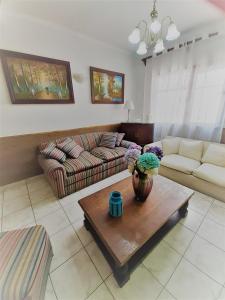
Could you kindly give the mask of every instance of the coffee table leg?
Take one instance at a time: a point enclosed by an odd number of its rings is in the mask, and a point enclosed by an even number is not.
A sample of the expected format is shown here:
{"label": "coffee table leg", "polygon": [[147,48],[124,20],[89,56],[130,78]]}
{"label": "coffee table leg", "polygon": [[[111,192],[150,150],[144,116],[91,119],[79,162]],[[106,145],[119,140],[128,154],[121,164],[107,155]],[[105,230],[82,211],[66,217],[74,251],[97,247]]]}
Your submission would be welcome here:
{"label": "coffee table leg", "polygon": [[179,213],[182,218],[186,217],[188,213],[188,208],[187,210],[189,202],[188,201],[179,209]]}
{"label": "coffee table leg", "polygon": [[115,277],[117,282],[120,287],[121,287],[130,279],[130,275],[129,271],[128,264],[125,264],[125,265],[121,267],[115,266],[113,271],[114,277]]}
{"label": "coffee table leg", "polygon": [[87,220],[85,214],[84,217],[84,221],[83,222],[86,229],[87,230],[89,231],[89,224]]}

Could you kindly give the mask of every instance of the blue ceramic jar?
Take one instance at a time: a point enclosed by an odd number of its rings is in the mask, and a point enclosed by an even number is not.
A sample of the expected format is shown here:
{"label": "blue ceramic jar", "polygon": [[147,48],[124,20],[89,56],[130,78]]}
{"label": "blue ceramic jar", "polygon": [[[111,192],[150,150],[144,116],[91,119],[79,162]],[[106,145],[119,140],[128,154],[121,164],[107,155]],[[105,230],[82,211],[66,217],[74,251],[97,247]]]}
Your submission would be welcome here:
{"label": "blue ceramic jar", "polygon": [[110,195],[109,202],[109,211],[110,215],[114,217],[118,217],[122,216],[123,212],[123,208],[122,197],[121,193],[117,191],[113,191]]}

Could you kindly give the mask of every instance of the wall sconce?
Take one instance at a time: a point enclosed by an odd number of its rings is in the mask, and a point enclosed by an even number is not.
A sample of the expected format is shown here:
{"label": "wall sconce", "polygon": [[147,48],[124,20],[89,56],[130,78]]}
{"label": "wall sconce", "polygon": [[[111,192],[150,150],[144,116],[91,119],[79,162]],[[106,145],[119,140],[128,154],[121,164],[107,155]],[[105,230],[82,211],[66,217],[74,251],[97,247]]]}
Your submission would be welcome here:
{"label": "wall sconce", "polygon": [[73,79],[78,83],[82,83],[84,81],[84,77],[83,74],[78,73],[74,73],[72,76]]}

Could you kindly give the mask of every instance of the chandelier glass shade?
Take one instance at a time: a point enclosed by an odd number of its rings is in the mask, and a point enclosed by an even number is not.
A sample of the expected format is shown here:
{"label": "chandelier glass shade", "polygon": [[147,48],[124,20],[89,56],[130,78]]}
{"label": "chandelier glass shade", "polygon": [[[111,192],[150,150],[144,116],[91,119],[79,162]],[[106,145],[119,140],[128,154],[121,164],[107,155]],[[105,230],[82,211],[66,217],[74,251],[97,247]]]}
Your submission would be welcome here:
{"label": "chandelier glass shade", "polygon": [[153,8],[150,14],[150,18],[147,20],[141,20],[134,29],[129,36],[128,39],[131,44],[139,44],[136,53],[139,55],[145,55],[148,51],[148,49],[152,49],[154,53],[158,53],[163,51],[165,49],[164,45],[163,36],[163,32],[166,31],[165,40],[170,41],[176,40],[180,36],[180,32],[178,31],[176,26],[174,22],[170,16],[167,16],[160,21],[158,18],[158,12],[156,8],[156,0],[154,0]]}

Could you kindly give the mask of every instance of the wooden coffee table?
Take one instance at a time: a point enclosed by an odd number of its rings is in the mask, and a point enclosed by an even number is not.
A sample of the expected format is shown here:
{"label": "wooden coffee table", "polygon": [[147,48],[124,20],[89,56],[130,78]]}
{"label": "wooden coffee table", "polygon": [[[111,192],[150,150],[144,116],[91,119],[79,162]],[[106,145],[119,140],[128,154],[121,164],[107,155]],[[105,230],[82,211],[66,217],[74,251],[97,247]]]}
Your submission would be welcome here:
{"label": "wooden coffee table", "polygon": [[[153,188],[148,198],[144,203],[140,203],[134,200],[134,194],[132,186],[132,178],[129,177],[80,200],[79,203],[84,212],[84,222],[86,229],[91,232],[95,240],[111,267],[115,277],[121,288],[129,279],[130,273],[139,262],[143,260],[145,256],[149,251],[181,218],[186,216],[187,212],[188,202],[194,191],[162,176],[156,176],[154,179]],[[122,217],[118,218],[111,217],[108,212],[109,208],[109,194],[113,191],[119,191],[123,194],[124,212]]]}

